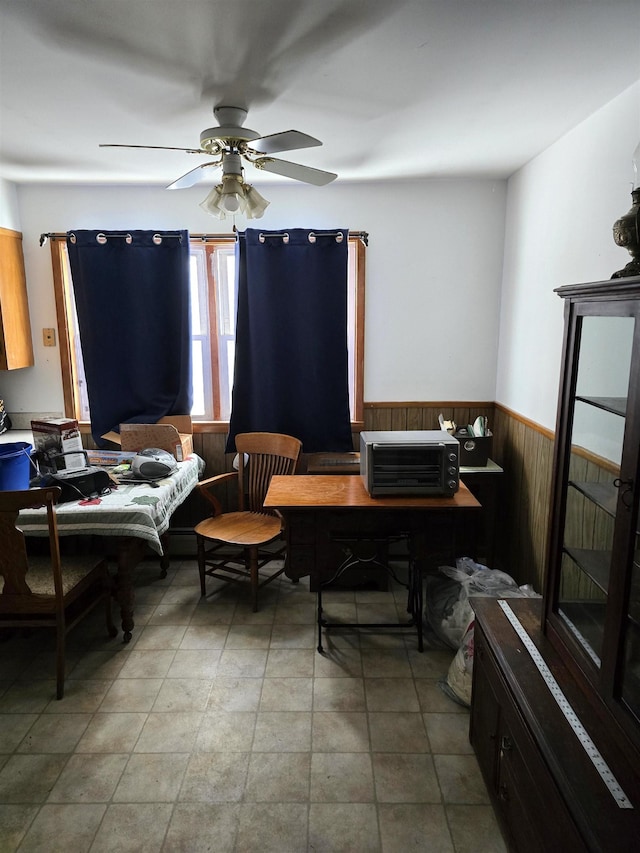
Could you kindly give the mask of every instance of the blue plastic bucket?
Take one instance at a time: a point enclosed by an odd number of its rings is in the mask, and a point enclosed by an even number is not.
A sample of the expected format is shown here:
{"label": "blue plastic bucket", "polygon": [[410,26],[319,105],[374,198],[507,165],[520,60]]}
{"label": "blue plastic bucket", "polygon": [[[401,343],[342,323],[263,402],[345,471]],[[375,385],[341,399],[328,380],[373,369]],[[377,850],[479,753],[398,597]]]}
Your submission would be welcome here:
{"label": "blue plastic bucket", "polygon": [[10,491],[25,490],[29,488],[32,445],[25,442],[0,443],[0,491]]}

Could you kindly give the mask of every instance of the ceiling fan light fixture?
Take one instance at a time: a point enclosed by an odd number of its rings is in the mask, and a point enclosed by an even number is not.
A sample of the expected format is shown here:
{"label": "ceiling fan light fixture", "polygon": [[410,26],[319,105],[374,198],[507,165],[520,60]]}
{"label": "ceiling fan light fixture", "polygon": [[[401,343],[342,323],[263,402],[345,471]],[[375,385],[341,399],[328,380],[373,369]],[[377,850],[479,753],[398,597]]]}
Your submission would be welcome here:
{"label": "ceiling fan light fixture", "polygon": [[245,215],[249,219],[261,218],[269,203],[251,186],[246,184],[235,174],[223,175],[222,183],[215,186],[200,205],[205,211],[221,220],[237,214]]}
{"label": "ceiling fan light fixture", "polygon": [[243,213],[246,205],[244,194],[244,184],[234,175],[223,176],[222,183],[215,186],[200,205],[205,211],[219,219],[223,220],[238,213]]}

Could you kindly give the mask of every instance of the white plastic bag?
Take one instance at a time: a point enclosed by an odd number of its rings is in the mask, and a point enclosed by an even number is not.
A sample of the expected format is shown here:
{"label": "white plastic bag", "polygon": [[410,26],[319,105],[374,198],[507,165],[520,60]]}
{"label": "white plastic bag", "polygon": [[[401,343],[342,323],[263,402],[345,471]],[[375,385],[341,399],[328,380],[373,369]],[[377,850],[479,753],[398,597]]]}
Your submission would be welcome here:
{"label": "white plastic bag", "polygon": [[[519,586],[511,576],[498,570],[493,570],[466,557],[456,560],[456,567],[440,566],[439,571],[458,586],[458,596],[456,601],[450,588],[447,609],[436,616],[437,626],[432,625],[440,637],[458,650],[450,665],[446,678],[439,682],[441,689],[452,699],[462,705],[469,706],[471,701],[474,643],[474,614],[468,599],[473,596],[480,596],[497,598],[520,597],[540,597],[530,585]],[[427,597],[429,593],[429,585],[427,585]],[[430,605],[427,600],[427,613]]]}
{"label": "white plastic bag", "polygon": [[471,558],[463,557],[456,560],[456,567],[440,566],[439,571],[460,583],[467,598],[471,595],[484,595],[494,597],[502,597],[511,591],[516,595],[519,588],[514,579],[509,575],[499,570],[491,569],[484,565],[474,562]]}
{"label": "white plastic bag", "polygon": [[439,571],[449,582],[437,576],[427,577],[425,611],[429,626],[433,629],[437,636],[451,647],[457,650],[473,616],[473,612],[468,599],[473,596],[481,596],[498,598],[531,596],[539,597],[529,585],[519,587],[511,576],[499,570],[491,569],[465,556],[456,560],[456,566],[440,566]]}
{"label": "white plastic bag", "polygon": [[452,699],[459,704],[469,707],[471,703],[474,648],[474,628],[475,620],[472,619],[467,627],[457,652],[451,663],[446,678],[439,683],[442,690]]}

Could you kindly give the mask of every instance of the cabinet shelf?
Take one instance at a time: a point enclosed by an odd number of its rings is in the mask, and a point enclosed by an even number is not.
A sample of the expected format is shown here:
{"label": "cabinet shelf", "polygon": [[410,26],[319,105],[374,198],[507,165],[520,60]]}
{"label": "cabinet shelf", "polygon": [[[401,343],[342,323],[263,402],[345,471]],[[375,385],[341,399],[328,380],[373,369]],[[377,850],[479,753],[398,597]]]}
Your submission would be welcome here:
{"label": "cabinet shelf", "polygon": [[612,483],[603,483],[587,482],[569,481],[569,485],[577,490],[613,518],[616,514],[618,491]]}
{"label": "cabinet shelf", "polygon": [[611,564],[611,552],[577,548],[565,546],[564,551],[573,561],[596,585],[603,593],[608,594],[610,566]]}
{"label": "cabinet shelf", "polygon": [[577,395],[575,399],[611,413],[624,417],[626,416],[627,401],[626,397],[583,396]]}

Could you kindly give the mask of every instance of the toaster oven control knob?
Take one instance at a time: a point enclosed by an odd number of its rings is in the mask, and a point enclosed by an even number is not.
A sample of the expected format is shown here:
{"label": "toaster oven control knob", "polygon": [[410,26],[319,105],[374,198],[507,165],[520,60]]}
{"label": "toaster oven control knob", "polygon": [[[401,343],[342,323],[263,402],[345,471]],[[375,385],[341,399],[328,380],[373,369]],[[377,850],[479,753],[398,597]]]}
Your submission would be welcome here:
{"label": "toaster oven control knob", "polygon": [[457,461],[457,456],[455,453],[451,452],[450,454],[449,452],[448,458],[450,462],[454,462]]}
{"label": "toaster oven control knob", "polygon": [[452,490],[455,490],[458,484],[457,485],[457,481],[454,480],[450,480],[448,483],[448,488]]}
{"label": "toaster oven control knob", "polygon": [[457,472],[457,470],[454,466],[450,466],[447,470],[448,474],[452,476],[455,476]]}

